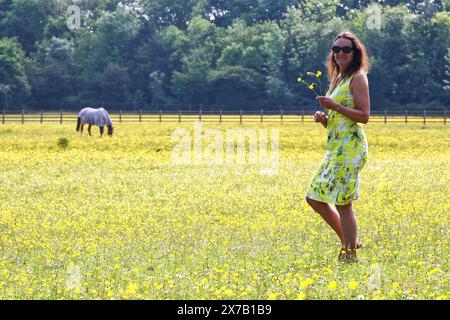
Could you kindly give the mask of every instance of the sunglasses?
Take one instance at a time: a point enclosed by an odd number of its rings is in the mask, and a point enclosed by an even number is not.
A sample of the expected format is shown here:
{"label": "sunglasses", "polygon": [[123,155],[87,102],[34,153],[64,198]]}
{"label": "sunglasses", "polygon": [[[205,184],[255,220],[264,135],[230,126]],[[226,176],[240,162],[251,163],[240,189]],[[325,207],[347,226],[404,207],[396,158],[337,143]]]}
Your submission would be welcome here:
{"label": "sunglasses", "polygon": [[342,49],[342,52],[347,54],[353,51],[353,48],[348,46],[342,47],[336,46],[334,46],[331,48],[334,53],[339,53]]}

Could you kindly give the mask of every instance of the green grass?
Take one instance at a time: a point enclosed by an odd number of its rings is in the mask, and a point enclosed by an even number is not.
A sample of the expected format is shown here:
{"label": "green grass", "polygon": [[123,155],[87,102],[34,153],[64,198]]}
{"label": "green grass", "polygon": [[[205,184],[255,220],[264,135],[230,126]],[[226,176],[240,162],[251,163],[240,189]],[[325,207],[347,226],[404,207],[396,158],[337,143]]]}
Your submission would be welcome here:
{"label": "green grass", "polygon": [[[171,123],[115,124],[115,136],[100,139],[97,127],[93,128],[93,137],[79,136],[73,124],[6,124],[0,126],[0,299],[324,299],[411,299],[448,299],[450,294],[449,277],[449,236],[450,126],[438,125],[370,123],[364,127],[369,141],[369,159],[361,173],[361,198],[353,203],[359,226],[359,238],[366,246],[358,252],[359,264],[338,264],[337,257],[340,245],[337,238],[321,219],[304,201],[305,191],[324,153],[325,131],[320,125],[311,123],[271,123],[263,124],[203,124],[204,128],[218,128],[224,135],[227,128],[267,128],[280,130],[280,167],[277,175],[262,174],[256,165],[209,166],[205,165],[177,166],[173,164],[171,134],[179,127],[193,130],[193,123]],[[67,148],[58,147],[58,141],[62,137],[68,138]]]}

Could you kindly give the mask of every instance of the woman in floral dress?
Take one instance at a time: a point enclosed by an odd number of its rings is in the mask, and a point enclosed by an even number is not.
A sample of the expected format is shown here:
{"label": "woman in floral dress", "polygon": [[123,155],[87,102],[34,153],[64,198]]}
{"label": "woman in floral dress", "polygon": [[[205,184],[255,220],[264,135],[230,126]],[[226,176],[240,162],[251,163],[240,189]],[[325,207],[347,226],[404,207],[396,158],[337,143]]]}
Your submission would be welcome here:
{"label": "woman in floral dress", "polygon": [[357,224],[352,207],[352,201],[359,198],[359,173],[368,158],[368,148],[366,136],[360,123],[367,123],[370,115],[370,100],[367,76],[368,68],[368,56],[365,48],[355,35],[347,31],[339,34],[334,41],[327,62],[330,87],[326,95],[317,97],[321,105],[325,108],[326,112],[317,111],[314,116],[314,120],[321,123],[327,130],[327,137],[326,154],[310,184],[306,196],[306,201],[332,228],[340,238],[342,245],[339,255],[339,261],[356,261],[356,251],[361,245],[357,240]]}

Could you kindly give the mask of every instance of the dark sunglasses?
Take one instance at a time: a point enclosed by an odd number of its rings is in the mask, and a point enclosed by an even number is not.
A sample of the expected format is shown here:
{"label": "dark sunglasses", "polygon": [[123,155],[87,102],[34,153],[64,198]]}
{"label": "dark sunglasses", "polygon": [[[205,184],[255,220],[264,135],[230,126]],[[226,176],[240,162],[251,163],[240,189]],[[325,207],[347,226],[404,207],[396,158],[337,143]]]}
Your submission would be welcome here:
{"label": "dark sunglasses", "polygon": [[353,48],[348,46],[342,47],[337,46],[333,46],[332,49],[332,51],[335,53],[339,53],[342,49],[342,52],[347,54],[353,51]]}

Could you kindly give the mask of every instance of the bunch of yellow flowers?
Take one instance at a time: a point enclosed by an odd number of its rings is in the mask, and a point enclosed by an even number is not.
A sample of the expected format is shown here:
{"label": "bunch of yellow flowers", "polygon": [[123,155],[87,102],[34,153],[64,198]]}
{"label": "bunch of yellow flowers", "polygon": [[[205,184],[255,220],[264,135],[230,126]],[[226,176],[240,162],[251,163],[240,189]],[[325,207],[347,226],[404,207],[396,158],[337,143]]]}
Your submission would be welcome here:
{"label": "bunch of yellow flowers", "polygon": [[[313,77],[313,81],[312,82],[308,82],[304,80],[302,76],[297,77],[297,82],[305,84],[308,88],[314,92],[316,96],[323,95],[322,92],[322,83],[320,77],[323,73],[319,70],[315,73],[307,71],[309,72],[305,73],[309,76]],[[315,90],[316,86],[319,90],[319,93]]]}

